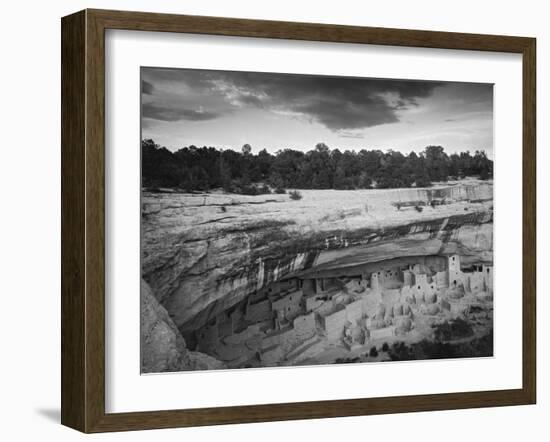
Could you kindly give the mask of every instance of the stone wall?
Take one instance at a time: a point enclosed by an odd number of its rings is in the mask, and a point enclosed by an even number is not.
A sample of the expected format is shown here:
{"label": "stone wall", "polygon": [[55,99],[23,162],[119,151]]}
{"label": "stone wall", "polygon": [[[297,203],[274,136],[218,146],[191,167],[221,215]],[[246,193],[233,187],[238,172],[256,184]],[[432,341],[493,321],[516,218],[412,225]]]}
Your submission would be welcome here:
{"label": "stone wall", "polygon": [[395,328],[393,326],[389,326],[389,327],[380,328],[376,329],[370,329],[370,340],[387,339],[393,337]]}
{"label": "stone wall", "polygon": [[485,290],[485,276],[483,272],[473,272],[465,275],[469,278],[469,290],[473,293],[477,293],[482,291]]}
{"label": "stone wall", "polygon": [[446,270],[442,271],[436,272],[434,279],[436,284],[436,288],[440,290],[448,287],[449,285],[449,276],[448,272]]}
{"label": "stone wall", "polygon": [[313,311],[315,310],[322,305],[325,301],[321,299],[315,295],[306,298],[306,311]]}
{"label": "stone wall", "polygon": [[306,315],[299,316],[295,318],[293,322],[293,326],[297,339],[305,339],[313,335],[316,330],[315,313],[312,312]]}
{"label": "stone wall", "polygon": [[324,327],[327,339],[330,341],[336,341],[340,340],[343,336],[343,332],[344,326],[347,320],[346,315],[346,310],[344,306],[339,306],[340,309],[328,315],[323,318]]}
{"label": "stone wall", "polygon": [[346,315],[346,319],[353,324],[357,324],[357,323],[363,316],[365,308],[364,307],[364,301],[361,299],[353,302],[345,306]]}
{"label": "stone wall", "polygon": [[491,266],[483,265],[482,270],[485,277],[485,281],[486,289],[492,291],[493,289],[493,267]]}
{"label": "stone wall", "polygon": [[248,304],[247,306],[245,318],[247,322],[253,323],[263,321],[268,319],[273,316],[271,302],[267,299],[253,304]]}

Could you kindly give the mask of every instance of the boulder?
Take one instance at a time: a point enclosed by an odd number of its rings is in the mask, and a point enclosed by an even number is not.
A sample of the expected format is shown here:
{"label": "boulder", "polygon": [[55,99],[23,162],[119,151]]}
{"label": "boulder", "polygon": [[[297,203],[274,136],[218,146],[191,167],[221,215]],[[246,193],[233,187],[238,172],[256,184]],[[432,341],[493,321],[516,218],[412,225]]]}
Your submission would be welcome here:
{"label": "boulder", "polygon": [[185,341],[181,334],[164,308],[156,299],[147,283],[141,280],[141,321],[140,325],[141,333],[141,373],[152,373],[210,369],[225,368],[224,364],[209,356],[202,353],[188,351]]}

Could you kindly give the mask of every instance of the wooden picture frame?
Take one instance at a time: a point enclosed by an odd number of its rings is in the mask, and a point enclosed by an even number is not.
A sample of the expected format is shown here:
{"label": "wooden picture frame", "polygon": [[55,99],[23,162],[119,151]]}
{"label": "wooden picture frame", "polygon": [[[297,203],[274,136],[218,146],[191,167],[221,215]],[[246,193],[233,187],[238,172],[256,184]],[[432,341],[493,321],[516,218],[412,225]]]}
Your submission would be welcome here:
{"label": "wooden picture frame", "polygon": [[[62,424],[84,432],[98,432],[301,419],[531,404],[536,400],[536,127],[536,42],[533,38],[301,23],[99,10],[85,10],[62,18],[62,341]],[[505,52],[521,54],[523,59],[523,341],[523,384],[519,389],[291,403],[107,414],[105,410],[105,88],[105,33],[107,29],[150,31],[382,45],[427,48]]]}

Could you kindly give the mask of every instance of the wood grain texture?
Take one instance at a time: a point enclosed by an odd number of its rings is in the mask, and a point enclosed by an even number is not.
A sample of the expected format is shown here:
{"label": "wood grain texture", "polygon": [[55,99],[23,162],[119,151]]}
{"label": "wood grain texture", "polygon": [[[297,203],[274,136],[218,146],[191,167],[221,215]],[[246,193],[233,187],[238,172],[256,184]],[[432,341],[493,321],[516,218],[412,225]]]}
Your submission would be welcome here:
{"label": "wood grain texture", "polygon": [[531,39],[524,49],[523,54],[523,325],[523,388],[529,397],[530,403],[536,403],[536,94],[536,39]]}
{"label": "wood grain texture", "polygon": [[86,58],[87,62],[86,77],[86,186],[85,192],[86,202],[86,333],[87,340],[86,369],[87,404],[86,409],[86,431],[91,431],[103,417],[105,413],[105,241],[105,79],[105,68],[104,29],[101,22],[92,18],[90,12],[86,10]]}
{"label": "wood grain texture", "polygon": [[[85,10],[62,19],[62,423],[84,432],[115,431],[315,418],[528,404],[534,403],[536,398],[536,285],[536,239],[535,70],[536,41],[532,38],[299,23],[97,10]],[[521,53],[523,57],[523,384],[521,389],[345,400],[110,414],[105,413],[105,105],[105,58],[104,37],[106,29],[117,29],[221,35],[284,39]]]}
{"label": "wood grain texture", "polygon": [[85,12],[80,12],[63,19],[62,34],[62,87],[61,91],[62,111],[62,122],[61,191],[62,195],[61,204],[62,261],[61,266],[62,288],[61,305],[61,355],[62,394],[61,419],[63,424],[80,429],[85,429],[85,409],[86,403],[84,374],[86,353],[85,338],[85,250],[84,241],[85,229],[84,225],[85,211],[84,179],[85,159],[85,54],[83,50],[85,39]]}
{"label": "wood grain texture", "polygon": [[321,24],[260,20],[150,13],[101,10],[88,10],[93,19],[101,21],[106,29],[123,29],[132,30],[238,36],[264,38],[351,43],[451,49],[510,52],[521,53],[530,39],[523,37],[430,31]]}

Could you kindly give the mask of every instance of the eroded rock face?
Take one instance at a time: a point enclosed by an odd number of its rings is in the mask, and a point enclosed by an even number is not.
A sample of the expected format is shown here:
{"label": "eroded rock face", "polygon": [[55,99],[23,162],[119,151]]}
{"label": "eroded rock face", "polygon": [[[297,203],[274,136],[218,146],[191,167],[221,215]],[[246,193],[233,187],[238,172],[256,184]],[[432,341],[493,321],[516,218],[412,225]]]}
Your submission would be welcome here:
{"label": "eroded rock face", "polygon": [[147,283],[142,280],[141,285],[141,373],[169,372],[191,370],[200,370],[226,368],[223,363],[210,356],[197,352],[188,351],[184,339],[165,309],[158,302]]}
{"label": "eroded rock face", "polygon": [[177,371],[189,365],[187,351],[184,339],[164,308],[159,303],[153,295],[149,286],[142,280],[141,285],[141,366],[142,373],[156,372]]}
{"label": "eroded rock face", "polygon": [[472,262],[492,262],[492,185],[485,183],[463,189],[456,188],[441,191],[455,198],[452,203],[434,207],[426,205],[420,211],[414,207],[396,208],[395,203],[413,203],[426,197],[424,189],[360,190],[356,191],[304,190],[302,201],[291,201],[287,195],[250,196],[221,194],[144,194],[142,212],[143,277],[151,286],[157,298],[170,314],[178,329],[184,333],[198,329],[214,316],[240,301],[259,288],[280,278],[313,269],[326,269],[409,254],[428,255],[458,253],[463,257],[463,263],[468,264],[468,257],[472,257]]}

